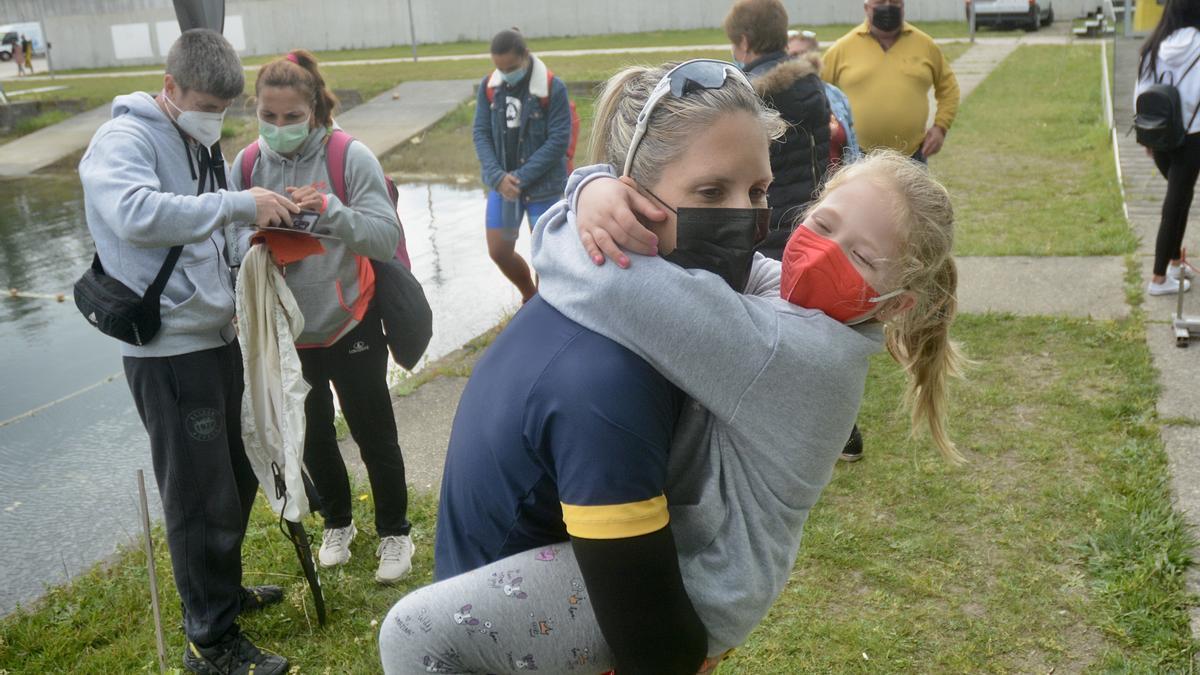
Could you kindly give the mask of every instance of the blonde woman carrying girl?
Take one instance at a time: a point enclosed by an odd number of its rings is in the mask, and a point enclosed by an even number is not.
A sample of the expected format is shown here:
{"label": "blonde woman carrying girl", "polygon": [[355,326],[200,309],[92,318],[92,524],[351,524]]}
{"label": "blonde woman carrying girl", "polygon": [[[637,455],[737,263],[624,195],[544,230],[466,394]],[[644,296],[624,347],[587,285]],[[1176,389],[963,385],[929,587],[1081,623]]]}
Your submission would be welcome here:
{"label": "blonde woman carrying girl", "polygon": [[[664,517],[646,513],[657,501],[638,503],[645,533],[631,532],[614,520],[598,524],[563,498],[564,537],[451,577],[406,597],[391,610],[381,630],[381,651],[386,672],[514,672],[534,666],[541,672],[692,673],[745,640],[781,591],[795,562],[803,522],[827,481],[859,408],[870,355],[885,342],[910,373],[914,420],[926,420],[942,453],[958,458],[944,428],[946,377],[957,368],[958,355],[947,335],[954,313],[955,266],[950,256],[953,217],[947,194],[921,167],[894,154],[876,155],[844,171],[829,184],[787,244],[782,264],[751,253],[766,205],[768,143],[779,131],[778,117],[761,106],[744,80],[712,77],[690,61],[673,69],[629,68],[610,80],[598,108],[593,147],[599,160],[624,168],[622,182],[590,178],[615,173],[608,167],[581,169],[568,184],[568,197],[539,222],[534,239],[534,262],[543,280],[541,294],[557,311],[635,352],[692,398],[679,419],[666,463]],[[614,529],[627,543],[656,536],[660,526],[670,531],[684,589],[706,632],[702,647],[659,642],[659,652],[688,648],[688,654],[659,654],[637,635],[660,636],[677,629],[648,612],[613,613],[611,567],[621,573],[626,558],[592,559],[590,552]],[[593,265],[600,250],[580,247],[578,222],[590,247],[635,202],[644,213],[651,198],[668,210],[665,219],[631,235],[653,245],[666,257],[636,257],[630,269]],[[445,481],[463,477],[456,454],[498,469],[491,485],[515,478],[504,473],[503,449],[492,437],[487,444],[451,446]],[[473,488],[459,484],[444,495],[438,523],[454,536],[479,541],[479,529],[462,533],[458,519],[468,505],[446,497]],[[633,466],[609,488],[616,494],[639,475]],[[569,447],[550,453],[561,465],[586,448]],[[551,477],[565,491],[576,477],[559,472]],[[591,463],[605,462],[605,448],[594,448]]]}

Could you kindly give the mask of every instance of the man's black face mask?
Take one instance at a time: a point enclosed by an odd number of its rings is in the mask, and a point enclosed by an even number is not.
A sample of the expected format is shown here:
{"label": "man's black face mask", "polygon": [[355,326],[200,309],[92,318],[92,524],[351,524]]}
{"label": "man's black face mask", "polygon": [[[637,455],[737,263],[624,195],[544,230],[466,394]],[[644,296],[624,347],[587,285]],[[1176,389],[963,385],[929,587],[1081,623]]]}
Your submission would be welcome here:
{"label": "man's black face mask", "polygon": [[888,32],[894,31],[900,27],[902,20],[902,9],[899,5],[878,5],[873,9],[872,24],[881,31]]}

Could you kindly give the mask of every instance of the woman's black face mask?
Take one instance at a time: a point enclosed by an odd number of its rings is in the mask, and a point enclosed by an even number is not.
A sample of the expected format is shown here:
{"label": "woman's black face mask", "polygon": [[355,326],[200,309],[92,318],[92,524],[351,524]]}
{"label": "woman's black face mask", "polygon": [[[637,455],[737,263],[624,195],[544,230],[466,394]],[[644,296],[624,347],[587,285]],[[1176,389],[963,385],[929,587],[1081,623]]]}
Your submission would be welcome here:
{"label": "woman's black face mask", "polygon": [[702,269],[718,275],[739,293],[744,292],[749,278],[755,247],[767,236],[772,208],[673,208],[651,193],[657,200],[677,215],[676,248],[662,258],[686,269]]}

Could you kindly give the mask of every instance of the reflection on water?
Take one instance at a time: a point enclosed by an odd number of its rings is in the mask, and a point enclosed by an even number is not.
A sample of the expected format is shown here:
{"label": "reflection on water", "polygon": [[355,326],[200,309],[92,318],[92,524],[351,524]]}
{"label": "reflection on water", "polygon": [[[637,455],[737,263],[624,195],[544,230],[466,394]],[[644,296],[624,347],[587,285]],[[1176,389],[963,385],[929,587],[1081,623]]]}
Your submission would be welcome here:
{"label": "reflection on water", "polygon": [[[139,467],[152,477],[147,439],[122,376],[29,417],[0,427],[0,538],[18,545],[0,546],[0,615],[37,597],[44,585],[62,582],[108,555],[138,532],[135,473]],[[93,249],[84,221],[82,195],[76,178],[41,177],[0,183],[0,288],[45,293],[67,293],[67,302],[0,298],[0,423],[102,381],[122,370],[117,344],[89,326],[78,314],[69,296],[72,283],[89,263]],[[519,303],[519,296],[487,256],[483,230],[484,196],[477,188],[431,183],[400,185],[399,207],[416,276],[422,282],[434,313],[434,333],[427,358],[443,356],[492,326]],[[162,511],[150,480],[152,514]],[[528,231],[517,247],[527,257]]]}

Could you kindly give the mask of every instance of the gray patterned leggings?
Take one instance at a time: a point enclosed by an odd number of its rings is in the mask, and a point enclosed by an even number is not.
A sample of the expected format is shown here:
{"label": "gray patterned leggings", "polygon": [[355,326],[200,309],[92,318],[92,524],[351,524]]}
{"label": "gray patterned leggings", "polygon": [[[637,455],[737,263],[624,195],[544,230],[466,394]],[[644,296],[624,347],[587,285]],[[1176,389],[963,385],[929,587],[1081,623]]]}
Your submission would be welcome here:
{"label": "gray patterned leggings", "polygon": [[613,656],[601,633],[586,594],[584,582],[569,542],[519,553],[492,564],[411,592],[392,607],[381,627],[379,639],[383,668],[388,675],[406,675],[416,673],[452,673],[493,674],[535,671],[546,673],[600,673],[613,669]]}

